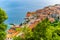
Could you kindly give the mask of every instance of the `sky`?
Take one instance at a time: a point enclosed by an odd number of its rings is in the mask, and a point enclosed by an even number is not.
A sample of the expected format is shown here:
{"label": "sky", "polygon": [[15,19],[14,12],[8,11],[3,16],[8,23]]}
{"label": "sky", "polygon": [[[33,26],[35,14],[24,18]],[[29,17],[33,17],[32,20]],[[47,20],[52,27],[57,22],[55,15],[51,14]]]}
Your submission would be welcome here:
{"label": "sky", "polygon": [[14,23],[15,24],[19,24],[24,21],[24,17],[25,17],[27,12],[30,11],[28,12],[36,11],[36,10],[44,8],[46,6],[57,4],[60,4],[60,0],[0,0],[0,8],[1,8],[6,11],[6,12],[8,16],[8,19],[4,22],[7,24]]}

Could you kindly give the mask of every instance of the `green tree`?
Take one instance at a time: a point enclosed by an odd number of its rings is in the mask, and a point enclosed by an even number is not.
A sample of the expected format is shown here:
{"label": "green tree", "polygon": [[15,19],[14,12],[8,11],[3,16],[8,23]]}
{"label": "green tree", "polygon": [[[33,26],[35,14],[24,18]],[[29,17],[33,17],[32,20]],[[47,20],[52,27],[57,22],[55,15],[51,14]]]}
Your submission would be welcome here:
{"label": "green tree", "polygon": [[20,37],[16,37],[16,40],[20,40],[18,38],[25,40],[60,40],[60,21],[56,21],[52,23],[47,19],[44,20],[38,23],[36,27],[35,27],[33,31],[28,28],[24,27],[26,28],[23,28],[23,31],[25,35],[24,37],[26,37],[24,39]]}
{"label": "green tree", "polygon": [[[60,22],[58,21],[57,23],[56,20],[53,24],[51,23],[50,23],[48,19],[43,20],[42,22],[38,23],[38,24],[34,29],[34,31],[29,31],[31,32],[28,31],[25,33],[26,35],[25,40],[60,40]],[[56,24],[56,25],[55,26],[55,24]],[[26,33],[27,33],[28,34],[26,34]]]}
{"label": "green tree", "polygon": [[18,37],[14,37],[14,39],[12,40],[25,40],[19,36]]}
{"label": "green tree", "polygon": [[0,8],[0,40],[4,40],[6,36],[5,37],[6,33],[7,32],[5,32],[7,28],[7,26],[8,25],[4,24],[4,21],[8,18],[5,11]]}

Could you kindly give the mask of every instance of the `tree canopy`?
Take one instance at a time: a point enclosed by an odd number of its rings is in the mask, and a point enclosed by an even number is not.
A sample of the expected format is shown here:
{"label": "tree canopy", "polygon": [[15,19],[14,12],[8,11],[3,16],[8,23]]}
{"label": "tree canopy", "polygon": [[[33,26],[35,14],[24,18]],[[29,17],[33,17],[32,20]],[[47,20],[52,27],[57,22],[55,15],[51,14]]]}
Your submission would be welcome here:
{"label": "tree canopy", "polygon": [[4,22],[7,18],[6,12],[0,8],[0,23]]}
{"label": "tree canopy", "polygon": [[56,23],[56,21],[52,23],[47,19],[43,20],[43,21],[38,23],[36,27],[35,27],[33,31],[28,28],[24,28],[24,35],[25,33],[24,38],[22,38],[19,36],[14,38],[15,39],[16,38],[16,40],[22,39],[25,40],[60,40],[60,21],[57,21]]}
{"label": "tree canopy", "polygon": [[5,32],[7,28],[7,25],[3,22],[8,18],[5,11],[0,8],[0,40],[5,40],[6,35],[5,37],[6,33],[7,32]]}

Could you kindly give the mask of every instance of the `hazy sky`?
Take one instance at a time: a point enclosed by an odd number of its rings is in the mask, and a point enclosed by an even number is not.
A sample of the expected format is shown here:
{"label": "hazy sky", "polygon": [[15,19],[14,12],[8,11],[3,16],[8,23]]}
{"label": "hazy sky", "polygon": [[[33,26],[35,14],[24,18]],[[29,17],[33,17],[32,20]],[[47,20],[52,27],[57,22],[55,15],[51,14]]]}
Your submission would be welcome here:
{"label": "hazy sky", "polygon": [[24,19],[25,16],[28,11],[34,11],[38,9],[44,8],[46,6],[56,4],[60,4],[60,0],[0,0],[0,8],[4,9],[6,12],[8,16],[8,21],[7,19],[5,23],[10,24],[8,23],[13,23],[17,24],[21,23]]}

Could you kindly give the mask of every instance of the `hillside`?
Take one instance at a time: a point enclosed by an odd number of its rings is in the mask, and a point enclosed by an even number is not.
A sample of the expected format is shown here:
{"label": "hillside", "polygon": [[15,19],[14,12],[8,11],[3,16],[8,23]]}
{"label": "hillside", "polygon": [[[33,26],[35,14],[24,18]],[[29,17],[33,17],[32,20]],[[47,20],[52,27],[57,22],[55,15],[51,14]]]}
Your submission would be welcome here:
{"label": "hillside", "polygon": [[[56,4],[56,5],[44,7],[43,9],[40,9],[33,12],[27,12],[24,23],[22,23],[19,25],[12,25],[12,27],[6,32],[8,32],[7,37],[7,39],[11,38],[10,39],[13,37],[17,36],[18,35],[22,35],[19,33],[21,33],[20,29],[18,28],[24,28],[25,26],[32,30],[33,29],[37,26],[37,24],[47,18],[52,24],[54,21],[59,21],[60,19],[60,5],[58,4]],[[15,29],[19,29],[18,31]]]}

